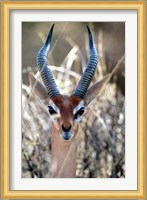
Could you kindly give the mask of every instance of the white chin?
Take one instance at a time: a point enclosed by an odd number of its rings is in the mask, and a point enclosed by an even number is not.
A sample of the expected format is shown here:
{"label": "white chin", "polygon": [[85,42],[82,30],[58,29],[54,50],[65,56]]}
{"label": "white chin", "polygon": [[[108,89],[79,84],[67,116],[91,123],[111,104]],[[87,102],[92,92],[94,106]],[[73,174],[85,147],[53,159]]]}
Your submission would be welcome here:
{"label": "white chin", "polygon": [[65,141],[69,141],[73,138],[74,134],[74,133],[70,131],[68,132],[62,132],[62,134],[60,134],[60,137]]}

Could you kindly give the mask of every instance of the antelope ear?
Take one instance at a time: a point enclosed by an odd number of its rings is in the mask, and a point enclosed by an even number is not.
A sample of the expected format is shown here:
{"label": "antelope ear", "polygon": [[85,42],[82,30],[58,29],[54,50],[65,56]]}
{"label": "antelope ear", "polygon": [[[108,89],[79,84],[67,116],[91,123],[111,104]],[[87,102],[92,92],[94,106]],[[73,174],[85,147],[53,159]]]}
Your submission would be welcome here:
{"label": "antelope ear", "polygon": [[29,81],[33,92],[41,99],[46,100],[44,99],[48,98],[48,95],[46,90],[43,84],[37,79],[36,78],[32,72],[30,72],[29,75]]}
{"label": "antelope ear", "polygon": [[109,80],[110,78],[110,74],[107,75],[100,81],[96,83],[88,89],[86,94],[85,97],[85,106],[87,106],[97,97],[98,97],[104,88],[104,87]]}

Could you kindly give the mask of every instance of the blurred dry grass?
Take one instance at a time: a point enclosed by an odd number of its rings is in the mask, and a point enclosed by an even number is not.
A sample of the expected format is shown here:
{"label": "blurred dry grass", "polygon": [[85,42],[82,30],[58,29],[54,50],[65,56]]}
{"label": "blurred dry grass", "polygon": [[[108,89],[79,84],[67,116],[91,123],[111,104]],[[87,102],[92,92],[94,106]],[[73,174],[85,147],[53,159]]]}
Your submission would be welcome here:
{"label": "blurred dry grass", "polygon": [[[77,162],[76,177],[97,178],[116,178],[125,177],[125,95],[124,91],[125,85],[125,64],[123,58],[119,64],[118,69],[114,74],[101,95],[90,106],[84,116],[80,125],[81,132],[80,133]],[[32,93],[28,85],[28,72],[31,71],[37,72],[36,62],[34,62],[37,52],[41,46],[46,36],[43,32],[47,33],[50,26],[50,23],[34,23],[36,24],[23,23],[23,32],[22,43],[23,49],[22,53],[23,61],[22,77],[23,81],[22,90],[22,171],[22,177],[25,178],[31,177],[35,178],[50,177],[50,163],[51,133],[50,126],[51,120],[47,108],[41,100]],[[85,49],[87,50],[87,32],[83,38],[85,23],[57,23],[50,52],[48,57],[50,61],[51,67],[58,85],[61,89],[62,93],[69,93],[74,89],[80,79],[80,75],[85,68],[87,60],[87,57]],[[123,23],[90,23],[89,25],[93,32],[100,59],[93,81],[100,80],[117,65],[116,64],[124,54],[125,44],[124,34],[125,32]],[[33,39],[28,36],[33,35]],[[35,30],[31,31],[33,26]],[[36,49],[33,49],[35,45]]]}

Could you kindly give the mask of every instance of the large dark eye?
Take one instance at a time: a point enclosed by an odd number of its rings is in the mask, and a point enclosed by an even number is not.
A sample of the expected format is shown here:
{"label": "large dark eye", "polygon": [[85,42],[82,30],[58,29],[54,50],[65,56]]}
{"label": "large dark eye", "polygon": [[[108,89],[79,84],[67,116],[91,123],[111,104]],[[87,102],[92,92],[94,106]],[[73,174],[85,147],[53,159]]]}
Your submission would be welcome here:
{"label": "large dark eye", "polygon": [[52,106],[48,106],[49,113],[52,115],[54,114],[58,114],[57,113],[53,107]]}
{"label": "large dark eye", "polygon": [[82,115],[84,112],[84,107],[82,107],[75,113],[74,118],[75,119],[79,118],[78,117],[82,116]]}

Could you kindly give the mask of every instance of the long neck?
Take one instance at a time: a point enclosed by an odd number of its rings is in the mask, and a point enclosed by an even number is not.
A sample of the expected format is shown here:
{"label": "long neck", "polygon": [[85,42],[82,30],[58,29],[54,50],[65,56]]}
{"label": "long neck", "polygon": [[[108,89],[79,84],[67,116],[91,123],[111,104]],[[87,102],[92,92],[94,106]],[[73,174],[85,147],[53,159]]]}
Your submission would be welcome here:
{"label": "long neck", "polygon": [[52,126],[51,151],[51,177],[58,178],[71,178],[75,177],[76,169],[77,150],[77,140],[74,138],[72,138],[72,141],[63,141],[53,124]]}

